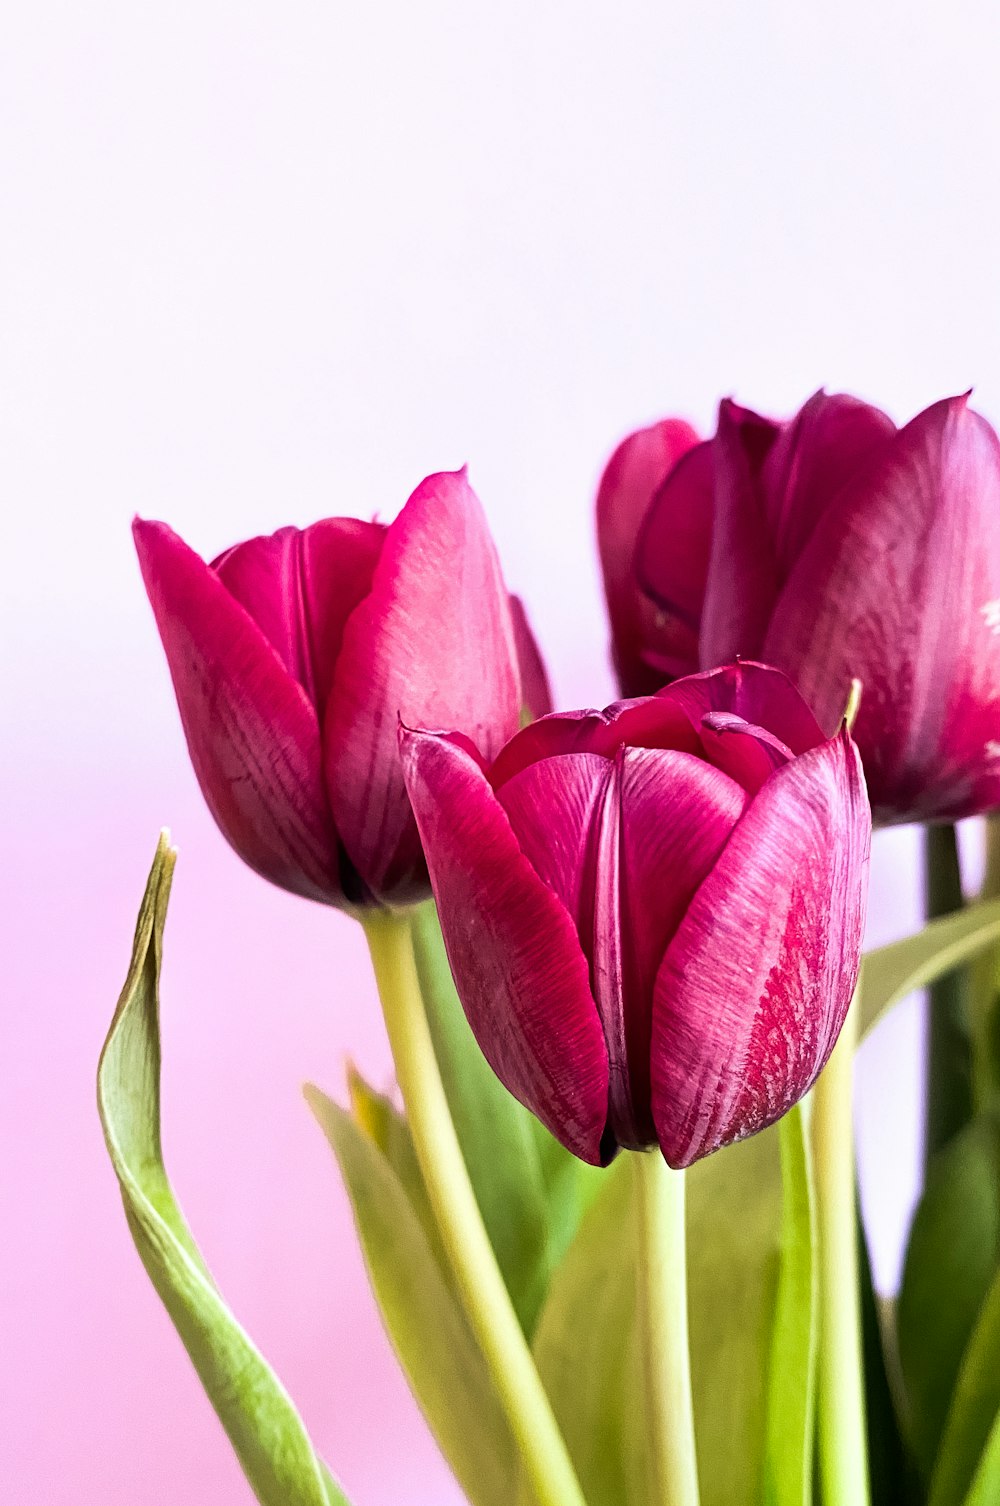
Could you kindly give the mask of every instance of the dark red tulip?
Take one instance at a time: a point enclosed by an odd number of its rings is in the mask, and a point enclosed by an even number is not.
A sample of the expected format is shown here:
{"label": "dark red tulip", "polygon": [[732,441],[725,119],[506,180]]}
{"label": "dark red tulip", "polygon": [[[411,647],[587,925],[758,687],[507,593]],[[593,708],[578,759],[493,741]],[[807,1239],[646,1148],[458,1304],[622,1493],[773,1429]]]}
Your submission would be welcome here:
{"label": "dark red tulip", "polygon": [[667,681],[698,669],[697,634],[674,612],[668,620],[639,588],[635,570],[636,536],[650,500],[662,481],[697,443],[698,436],[688,424],[671,418],[634,433],[620,444],[606,466],[598,492],[596,510],[598,545],[612,634],[612,657],[623,695],[635,696],[653,693]]}
{"label": "dark red tulip", "polygon": [[705,668],[743,654],[775,664],[792,676],[827,733],[835,727],[852,677],[865,687],[855,731],[877,822],[953,819],[1000,805],[1000,445],[992,428],[959,397],[934,404],[899,431],[882,412],[850,397],[818,394],[789,423],[775,423],[727,401],[721,405],[717,435],[681,460],[657,489],[648,492],[634,557],[635,582],[660,618],[650,618],[643,656],[668,662],[678,630],[687,631]]}
{"label": "dark red tulip", "polygon": [[621,702],[605,710],[549,716],[524,729],[490,763],[464,735],[401,730],[404,774],[423,842],[454,978],[473,1032],[498,1077],[572,1152],[591,1163],[607,1162],[619,1148],[659,1144],[670,1165],[681,1166],[772,1123],[809,1089],[833,1048],[856,983],[865,910],[871,821],[859,759],[846,729],[827,741],[804,702],[784,676],[762,665],[742,664],[681,680],[653,697]]}
{"label": "dark red tulip", "polygon": [[[135,520],[134,533],[143,575],[165,648],[193,764],[208,805],[225,837],[251,867],[284,889],[348,909],[375,903],[407,904],[429,894],[426,868],[399,766],[397,720],[465,727],[493,755],[519,726],[521,695],[514,622],[481,505],[462,473],[433,475],[420,485],[390,526],[339,517],[239,544],[208,565],[163,523]],[[519,608],[518,635],[536,661],[529,666],[536,697],[541,663]]]}

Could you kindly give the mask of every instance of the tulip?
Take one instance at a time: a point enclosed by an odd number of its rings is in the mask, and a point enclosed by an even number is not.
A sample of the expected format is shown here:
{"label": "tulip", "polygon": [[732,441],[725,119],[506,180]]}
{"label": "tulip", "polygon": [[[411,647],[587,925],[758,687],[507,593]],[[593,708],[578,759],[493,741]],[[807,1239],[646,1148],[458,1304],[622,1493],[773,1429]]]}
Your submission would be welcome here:
{"label": "tulip", "polygon": [[[227,840],[253,869],[284,889],[349,910],[417,901],[429,893],[426,869],[398,763],[398,716],[420,724],[464,726],[493,756],[518,728],[521,694],[513,616],[481,505],[462,472],[426,478],[390,525],[336,518],[240,543],[208,565],[163,523],[135,520],[134,534],[146,587],[165,648],[194,769],[211,812]],[[519,605],[518,627],[536,704],[544,704],[544,670]]]}
{"label": "tulip", "polygon": [[1000,442],[991,427],[959,397],[935,403],[898,431],[883,413],[852,398],[817,393],[789,423],[775,423],[727,401],[721,405],[716,437],[686,454],[659,486],[629,500],[630,516],[644,515],[634,547],[634,582],[647,599],[645,659],[667,663],[677,635],[686,630],[704,668],[742,655],[763,658],[792,676],[827,733],[835,727],[849,680],[859,678],[865,689],[854,733],[862,756],[876,821],[952,820],[1000,806]]}
{"label": "tulip", "polygon": [[522,730],[491,762],[464,735],[400,729],[403,770],[425,851],[452,972],[473,1032],[498,1077],[578,1158],[606,1164],[619,1149],[659,1145],[668,1163],[677,1168],[773,1122],[810,1088],[834,1045],[856,983],[865,910],[871,820],[859,759],[846,727],[826,740],[802,699],[782,674],[749,662],[680,680],[655,696],[617,703],[606,710],[551,715]]}
{"label": "tulip", "polygon": [[668,620],[640,589],[635,570],[635,548],[638,531],[651,499],[672,469],[699,441],[693,427],[679,420],[667,419],[629,436],[619,445],[606,466],[597,494],[596,513],[598,544],[608,612],[612,630],[612,658],[623,696],[652,694],[667,681],[699,669],[697,635],[675,611]]}

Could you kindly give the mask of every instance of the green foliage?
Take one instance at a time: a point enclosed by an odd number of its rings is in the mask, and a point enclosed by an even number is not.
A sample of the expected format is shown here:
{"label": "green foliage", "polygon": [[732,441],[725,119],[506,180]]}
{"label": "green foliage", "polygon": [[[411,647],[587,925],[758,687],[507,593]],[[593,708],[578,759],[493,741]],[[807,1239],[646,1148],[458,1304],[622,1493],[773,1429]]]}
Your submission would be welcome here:
{"label": "green foliage", "polygon": [[961,1506],[978,1493],[981,1502],[1000,1498],[989,1494],[988,1487],[1000,1485],[1000,1460],[995,1434],[1000,1416],[1000,1275],[1000,1271],[994,1277],[962,1361],[931,1483],[929,1506]]}
{"label": "green foliage", "polygon": [[899,1352],[909,1415],[912,1447],[925,1480],[931,1475],[963,1357],[985,1297],[1000,1263],[1000,1126],[992,1116],[976,1119],[932,1158],[924,1194],[913,1219],[897,1310]]}
{"label": "green foliage", "polygon": [[160,1059],[158,987],[164,923],[175,856],[163,837],[158,847],[139,915],[130,967],[98,1068],[98,1104],[108,1150],[118,1179],[128,1224],[142,1262],[180,1336],[261,1506],[348,1506],[317,1455],[287,1393],[222,1300],[179,1209],[163,1165],[160,1136]]}
{"label": "green foliage", "polygon": [[776,1301],[770,1363],[764,1497],[766,1506],[810,1506],[812,1498],[816,1365],[818,1331],[815,1197],[804,1106],[795,1106],[779,1123],[782,1188],[781,1262]]}
{"label": "green foliage", "polygon": [[552,1276],[578,1226],[581,1215],[600,1185],[602,1173],[578,1161],[506,1090],[493,1073],[475,1041],[455,989],[433,903],[427,904],[414,913],[413,938],[419,978],[443,1081],[469,1174],[499,1265],[524,1331],[531,1336]]}
{"label": "green foliage", "polygon": [[916,990],[929,985],[969,960],[1000,939],[1000,900],[989,900],[974,905],[930,923],[916,934],[868,953],[863,960],[861,984],[859,1029],[863,1036],[889,1007]]}
{"label": "green foliage", "polygon": [[313,1088],[307,1089],[307,1098],[334,1151],[350,1198],[368,1272],[387,1332],[412,1389],[443,1452],[473,1506],[510,1506],[516,1489],[514,1446],[484,1361],[469,1328],[434,1233],[408,1130],[391,1106],[356,1079],[353,1086],[355,1117]]}

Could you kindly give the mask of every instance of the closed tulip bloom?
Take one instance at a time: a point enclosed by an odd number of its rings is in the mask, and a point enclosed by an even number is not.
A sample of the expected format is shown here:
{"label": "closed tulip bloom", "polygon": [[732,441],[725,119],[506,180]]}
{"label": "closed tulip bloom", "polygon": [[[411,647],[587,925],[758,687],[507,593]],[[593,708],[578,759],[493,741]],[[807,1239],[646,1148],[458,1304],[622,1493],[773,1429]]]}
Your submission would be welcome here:
{"label": "closed tulip bloom", "polygon": [[912,820],[952,820],[1000,805],[1000,444],[992,428],[959,397],[935,403],[898,431],[885,413],[849,397],[816,394],[790,423],[777,423],[724,401],[715,439],[691,451],[648,498],[634,554],[636,584],[659,616],[651,630],[647,656],[668,645],[683,627],[697,640],[699,661],[705,667],[743,655],[766,659],[790,674],[828,733],[839,717],[846,680],[859,677],[865,689],[854,734],[861,751],[875,818],[881,824]]}
{"label": "closed tulip bloom", "polygon": [[[511,609],[481,506],[463,473],[433,475],[420,485],[391,525],[336,518],[240,543],[208,565],[163,523],[136,520],[134,534],[143,575],[165,649],[194,768],[212,815],[229,842],[252,868],[286,890],[347,909],[417,901],[429,893],[426,868],[400,770],[397,741],[398,718],[433,725],[463,725],[494,756],[520,725],[521,687]],[[524,621],[517,631],[536,656],[531,671],[536,688],[541,663]]]}
{"label": "closed tulip bloom", "polygon": [[871,820],[859,759],[846,728],[827,740],[785,676],[759,664],[741,664],[680,680],[656,696],[539,720],[516,736],[491,763],[465,735],[401,729],[403,769],[425,850],[451,967],[472,1030],[499,1079],[574,1153],[590,1163],[607,1163],[620,1147],[658,1146],[676,1168],[772,1123],[809,1089],[833,1048],[855,986],[865,911]]}
{"label": "closed tulip bloom", "polygon": [[699,443],[697,433],[684,421],[668,419],[632,434],[619,445],[606,466],[597,494],[596,513],[597,538],[606,600],[612,631],[612,658],[623,696],[636,696],[654,693],[668,680],[699,669],[697,634],[675,611],[668,617],[641,591],[635,569],[636,540],[642,520],[653,495],[678,462]]}

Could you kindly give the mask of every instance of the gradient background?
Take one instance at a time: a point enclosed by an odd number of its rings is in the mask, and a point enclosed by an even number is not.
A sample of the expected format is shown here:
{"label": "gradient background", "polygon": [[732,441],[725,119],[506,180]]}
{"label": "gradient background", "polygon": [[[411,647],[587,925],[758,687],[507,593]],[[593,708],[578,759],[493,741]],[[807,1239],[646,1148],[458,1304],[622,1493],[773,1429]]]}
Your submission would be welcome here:
{"label": "gradient background", "polygon": [[[316,1441],[359,1506],[448,1506],[458,1498],[397,1373],[371,1304],[337,1173],[298,1091],[308,1077],[339,1093],[348,1054],[378,1083],[388,1081],[387,1052],[359,932],[347,920],[271,889],[242,867],[213,828],[195,785],[127,529],[133,510],[168,519],[207,556],[240,537],[333,512],[392,515],[424,473],[469,461],[513,585],[527,598],[563,704],[601,703],[612,695],[591,532],[591,497],[602,460],[624,430],[673,410],[709,426],[719,394],[785,413],[822,383],[874,398],[901,420],[938,396],[976,385],[978,406],[1000,419],[998,16],[994,4],[841,4],[487,3],[55,3],[41,0],[6,11],[0,65],[0,474],[3,502],[3,1008],[0,1497],[11,1506],[245,1504],[251,1495],[132,1249],[94,1110],[94,1066],[125,970],[134,917],[159,825],[170,823],[181,854],[168,933],[164,991],[164,1132],[169,1171],[221,1288],[293,1392]],[[862,1061],[862,1138],[881,1283],[891,1285],[914,1182],[919,1015],[900,1009]],[[899,934],[916,913],[916,842],[905,831],[876,841],[872,937]]]}

